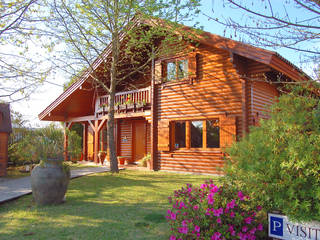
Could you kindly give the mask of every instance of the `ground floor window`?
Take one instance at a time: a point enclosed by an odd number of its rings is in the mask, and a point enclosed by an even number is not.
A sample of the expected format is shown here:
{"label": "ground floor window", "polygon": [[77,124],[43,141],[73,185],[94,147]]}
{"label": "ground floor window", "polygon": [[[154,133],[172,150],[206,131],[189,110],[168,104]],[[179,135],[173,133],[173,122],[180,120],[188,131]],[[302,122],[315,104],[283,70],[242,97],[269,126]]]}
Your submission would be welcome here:
{"label": "ground floor window", "polygon": [[174,138],[171,138],[174,140],[173,149],[190,148],[220,148],[220,132],[219,119],[211,119],[209,120],[194,120],[180,121],[176,121],[172,123],[173,129],[172,134],[174,134]]}

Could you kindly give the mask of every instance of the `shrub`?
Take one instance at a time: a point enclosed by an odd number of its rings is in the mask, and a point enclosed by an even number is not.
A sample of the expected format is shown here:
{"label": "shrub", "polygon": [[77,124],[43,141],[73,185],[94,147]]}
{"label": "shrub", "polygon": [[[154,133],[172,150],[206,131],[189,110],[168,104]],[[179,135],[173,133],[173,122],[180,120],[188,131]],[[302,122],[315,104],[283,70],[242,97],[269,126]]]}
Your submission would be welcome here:
{"label": "shrub", "polygon": [[250,134],[227,150],[231,160],[226,169],[227,178],[239,186],[243,187],[265,210],[270,212],[275,210],[288,216],[294,220],[303,221],[316,220],[320,221],[320,118],[320,108],[319,99],[298,89],[295,89],[288,94],[281,96],[278,102],[273,105],[271,111],[271,117],[269,120],[261,121],[261,126],[250,129]]}
{"label": "shrub", "polygon": [[263,226],[257,219],[257,214],[261,209],[261,207],[252,208],[251,199],[240,191],[234,191],[230,185],[226,184],[220,187],[216,186],[211,180],[201,185],[200,188],[194,187],[190,184],[180,190],[174,192],[174,197],[169,197],[169,201],[172,205],[172,209],[168,209],[166,217],[171,227],[172,233],[169,240],[188,239],[209,239],[213,240],[226,239],[256,239],[256,236],[263,237],[266,232],[262,232]]}
{"label": "shrub", "polygon": [[53,124],[52,124],[44,128],[30,131],[28,131],[24,136],[24,137],[13,143],[9,147],[9,155],[10,161],[14,162],[15,165],[22,165],[28,162],[37,163],[41,160],[45,160],[48,158],[58,158],[62,159],[63,155],[63,134],[62,129],[58,128]]}
{"label": "shrub", "polygon": [[139,165],[143,167],[147,167],[147,162],[150,161],[151,157],[151,155],[149,152],[147,155],[142,158],[139,162]]}

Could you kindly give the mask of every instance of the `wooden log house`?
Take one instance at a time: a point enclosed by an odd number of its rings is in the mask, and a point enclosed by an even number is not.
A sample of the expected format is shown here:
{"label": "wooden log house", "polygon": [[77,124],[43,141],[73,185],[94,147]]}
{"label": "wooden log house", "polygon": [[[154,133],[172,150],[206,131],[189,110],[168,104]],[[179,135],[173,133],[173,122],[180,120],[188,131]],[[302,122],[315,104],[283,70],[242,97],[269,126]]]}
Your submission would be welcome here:
{"label": "wooden log house", "polygon": [[6,176],[7,171],[6,170],[8,163],[8,144],[9,136],[12,131],[11,121],[9,104],[4,103],[0,103],[0,177],[2,176]]}
{"label": "wooden log house", "polygon": [[[151,170],[161,170],[219,174],[218,168],[224,165],[224,148],[245,135],[249,130],[249,126],[258,124],[259,119],[267,117],[268,107],[279,94],[277,87],[277,81],[305,81],[309,79],[302,71],[275,52],[255,47],[203,31],[197,38],[197,44],[190,44],[188,53],[155,59],[153,71],[154,75],[148,74],[136,80],[142,88],[130,91],[125,88],[117,90],[115,102],[117,106],[115,114],[116,123],[115,132],[117,151],[117,155],[126,157],[129,162],[136,162],[148,153],[151,153]],[[107,150],[106,126],[107,120],[107,113],[103,106],[109,98],[105,93],[95,91],[92,87],[89,68],[82,76],[43,111],[39,115],[40,120],[65,122],[66,129],[70,127],[74,122],[83,123],[83,159],[98,162],[98,150]],[[108,56],[103,54],[93,63],[94,69],[98,69],[102,58]],[[129,98],[133,104],[129,105],[124,104]],[[64,145],[67,149],[67,138]],[[111,52],[106,49],[105,53]]]}

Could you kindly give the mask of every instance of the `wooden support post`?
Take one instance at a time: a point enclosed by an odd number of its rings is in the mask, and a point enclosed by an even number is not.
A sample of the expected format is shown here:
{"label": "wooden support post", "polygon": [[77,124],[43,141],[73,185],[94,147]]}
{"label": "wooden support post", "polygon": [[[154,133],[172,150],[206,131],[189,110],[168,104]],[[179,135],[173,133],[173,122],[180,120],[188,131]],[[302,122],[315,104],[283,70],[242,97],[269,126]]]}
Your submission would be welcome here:
{"label": "wooden support post", "polygon": [[248,125],[248,109],[247,86],[247,81],[242,79],[241,81],[242,87],[242,129],[243,137],[247,134],[249,130]]}
{"label": "wooden support post", "polygon": [[66,161],[70,160],[68,158],[68,139],[67,130],[70,130],[71,126],[72,128],[73,122],[65,122],[64,125],[64,160]]}
{"label": "wooden support post", "polygon": [[64,160],[66,161],[70,160],[68,158],[68,136],[67,134],[68,124],[66,121],[64,124]]}
{"label": "wooden support post", "polygon": [[88,123],[83,123],[83,160],[88,160]]}
{"label": "wooden support post", "polygon": [[98,120],[95,120],[94,125],[94,129],[93,127],[94,131],[94,162],[97,163],[98,163],[98,159],[99,145],[99,131],[98,126],[99,128],[99,124]]}

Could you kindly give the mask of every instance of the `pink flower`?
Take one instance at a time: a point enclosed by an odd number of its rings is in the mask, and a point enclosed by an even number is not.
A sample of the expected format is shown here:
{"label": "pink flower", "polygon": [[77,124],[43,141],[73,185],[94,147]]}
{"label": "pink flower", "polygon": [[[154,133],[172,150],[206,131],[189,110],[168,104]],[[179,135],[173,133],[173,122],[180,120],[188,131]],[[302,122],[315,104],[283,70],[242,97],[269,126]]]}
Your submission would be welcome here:
{"label": "pink flower", "polygon": [[182,227],[178,229],[179,233],[187,234],[188,232],[188,227]]}
{"label": "pink flower", "polygon": [[194,229],[196,232],[200,232],[200,227],[196,225],[195,225]]}
{"label": "pink flower", "polygon": [[196,204],[193,208],[194,210],[198,210],[199,208],[198,204],[197,206]]}
{"label": "pink flower", "polygon": [[262,231],[263,229],[263,225],[261,223],[257,226],[257,230]]}
{"label": "pink flower", "polygon": [[211,240],[220,240],[221,233],[219,232],[215,232],[213,236],[212,234]]}
{"label": "pink flower", "polygon": [[176,237],[173,235],[171,235],[170,238],[170,240],[176,240]]}
{"label": "pink flower", "polygon": [[250,234],[254,235],[256,231],[256,228],[252,228],[249,232]]}
{"label": "pink flower", "polygon": [[186,220],[183,220],[182,222],[182,226],[185,227],[187,226]]}
{"label": "pink flower", "polygon": [[221,218],[217,218],[217,223],[221,224]]}
{"label": "pink flower", "polygon": [[170,217],[172,220],[176,220],[176,214],[173,212],[171,212]]}
{"label": "pink flower", "polygon": [[211,206],[214,202],[214,193],[210,193],[207,198],[208,202],[208,204],[211,204]]}
{"label": "pink flower", "polygon": [[247,226],[243,226],[245,227],[242,227],[242,232],[247,232],[248,231],[248,227]]}
{"label": "pink flower", "polygon": [[233,218],[235,217],[235,213],[234,212],[230,212],[230,217]]}
{"label": "pink flower", "polygon": [[246,234],[244,234],[241,232],[239,233],[238,234],[238,235],[240,239],[241,240],[246,240],[247,238]]}
{"label": "pink flower", "polygon": [[257,211],[261,211],[262,209],[262,207],[261,206],[257,206]]}
{"label": "pink flower", "polygon": [[243,201],[245,196],[243,194],[240,190],[238,193],[239,200],[240,199],[242,201]]}
{"label": "pink flower", "polygon": [[219,188],[218,187],[214,185],[213,184],[212,188],[210,184],[211,189],[210,190],[211,193],[215,193],[219,191]]}
{"label": "pink flower", "polygon": [[231,202],[227,203],[227,204],[226,208],[231,209],[233,209],[236,205],[234,198]]}
{"label": "pink flower", "polygon": [[248,217],[244,219],[245,223],[247,224],[251,224],[252,220],[252,218],[250,217]]}
{"label": "pink flower", "polygon": [[214,208],[213,212],[214,216],[217,216],[218,217],[223,214],[223,208],[220,208],[215,210]]}
{"label": "pink flower", "polygon": [[201,184],[200,187],[202,189],[204,189],[208,187],[208,185],[206,184]]}
{"label": "pink flower", "polygon": [[228,230],[232,236],[235,236],[235,231],[232,225],[228,227],[230,228]]}

